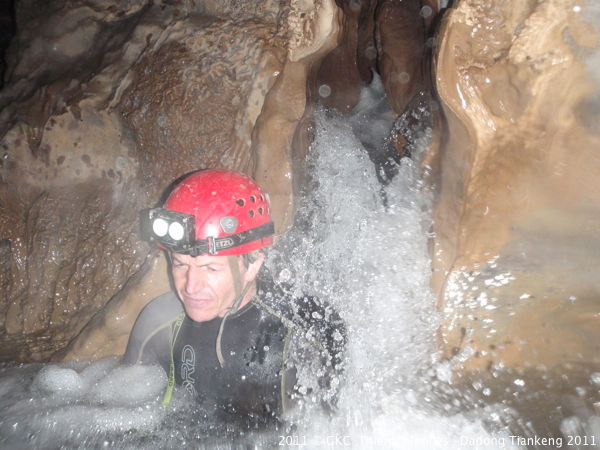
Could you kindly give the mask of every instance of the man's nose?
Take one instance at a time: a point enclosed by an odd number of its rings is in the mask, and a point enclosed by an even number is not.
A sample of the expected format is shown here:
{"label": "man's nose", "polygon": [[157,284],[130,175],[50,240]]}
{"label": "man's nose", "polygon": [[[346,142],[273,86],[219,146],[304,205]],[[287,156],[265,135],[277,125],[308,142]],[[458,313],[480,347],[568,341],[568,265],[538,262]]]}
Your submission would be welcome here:
{"label": "man's nose", "polygon": [[191,294],[198,292],[203,289],[205,285],[201,269],[191,266],[187,269],[185,287],[186,293]]}

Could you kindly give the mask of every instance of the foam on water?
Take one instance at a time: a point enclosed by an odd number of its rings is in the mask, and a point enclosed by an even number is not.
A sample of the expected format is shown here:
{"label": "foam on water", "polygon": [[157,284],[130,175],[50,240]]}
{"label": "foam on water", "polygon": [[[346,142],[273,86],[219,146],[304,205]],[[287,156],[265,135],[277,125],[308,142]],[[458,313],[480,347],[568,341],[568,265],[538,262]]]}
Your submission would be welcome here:
{"label": "foam on water", "polygon": [[166,385],[166,375],[160,366],[137,366],[127,367],[118,365],[119,358],[109,358],[92,363],[32,365],[3,369],[0,378],[0,386],[11,388],[1,389],[0,440],[2,448],[26,448],[47,449],[78,447],[87,443],[91,446],[115,433],[122,433],[134,430],[140,433],[152,429],[163,420],[166,410],[159,405]]}

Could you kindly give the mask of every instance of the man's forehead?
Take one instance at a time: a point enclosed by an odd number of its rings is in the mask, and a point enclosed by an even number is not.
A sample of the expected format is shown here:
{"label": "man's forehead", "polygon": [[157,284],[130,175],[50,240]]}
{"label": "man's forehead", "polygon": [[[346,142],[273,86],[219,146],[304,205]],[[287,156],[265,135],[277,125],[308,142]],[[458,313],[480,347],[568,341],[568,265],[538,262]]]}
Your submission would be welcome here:
{"label": "man's forehead", "polygon": [[226,256],[209,256],[203,255],[195,257],[189,255],[185,255],[176,253],[171,253],[171,257],[174,261],[195,266],[218,265],[229,265],[228,260]]}

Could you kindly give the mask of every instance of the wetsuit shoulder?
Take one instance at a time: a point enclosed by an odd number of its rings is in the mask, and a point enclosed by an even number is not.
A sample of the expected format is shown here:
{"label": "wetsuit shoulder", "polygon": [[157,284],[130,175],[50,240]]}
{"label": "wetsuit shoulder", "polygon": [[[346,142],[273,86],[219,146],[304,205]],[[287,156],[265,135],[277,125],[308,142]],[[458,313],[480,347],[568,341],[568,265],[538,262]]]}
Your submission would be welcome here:
{"label": "wetsuit shoulder", "polygon": [[133,364],[137,363],[148,364],[156,363],[165,364],[164,358],[165,354],[169,349],[169,339],[170,327],[183,310],[183,306],[177,296],[174,292],[169,292],[154,299],[146,305],[139,315],[131,332],[127,348],[122,361],[127,364]]}

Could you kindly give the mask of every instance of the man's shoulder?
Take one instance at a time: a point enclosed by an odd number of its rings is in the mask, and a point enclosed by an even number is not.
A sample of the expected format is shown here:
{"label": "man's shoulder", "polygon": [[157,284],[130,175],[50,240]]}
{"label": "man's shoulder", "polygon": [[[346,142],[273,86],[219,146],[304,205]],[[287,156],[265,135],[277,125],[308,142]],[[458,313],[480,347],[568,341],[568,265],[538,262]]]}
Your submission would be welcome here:
{"label": "man's shoulder", "polygon": [[131,333],[126,351],[123,357],[123,362],[127,364],[141,363],[146,364],[151,364],[156,362],[163,363],[164,361],[160,359],[169,346],[168,333],[169,324],[171,323],[178,317],[182,310],[182,305],[178,298],[174,292],[168,292],[150,301],[139,314]]}
{"label": "man's shoulder", "polygon": [[182,303],[174,292],[170,291],[151,300],[143,309],[138,317],[138,321],[153,322],[157,323],[168,322],[179,315],[183,309]]}

